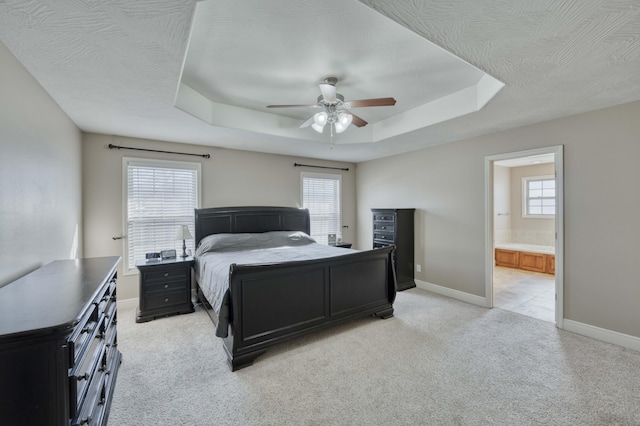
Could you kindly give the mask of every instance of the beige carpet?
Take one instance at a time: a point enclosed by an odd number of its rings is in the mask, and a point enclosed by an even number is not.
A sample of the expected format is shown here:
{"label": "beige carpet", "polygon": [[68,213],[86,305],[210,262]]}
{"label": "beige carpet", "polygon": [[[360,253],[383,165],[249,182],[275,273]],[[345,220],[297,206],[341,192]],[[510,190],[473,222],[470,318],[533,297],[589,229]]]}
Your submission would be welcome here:
{"label": "beige carpet", "polygon": [[367,318],[277,346],[258,358],[253,366],[231,373],[228,368],[221,341],[214,336],[214,328],[204,310],[136,325],[134,309],[121,309],[118,314],[119,343],[123,356],[108,425],[563,425],[640,425],[640,353],[555,329],[553,324],[499,309],[489,310],[416,289],[397,294],[395,317],[387,320]]}

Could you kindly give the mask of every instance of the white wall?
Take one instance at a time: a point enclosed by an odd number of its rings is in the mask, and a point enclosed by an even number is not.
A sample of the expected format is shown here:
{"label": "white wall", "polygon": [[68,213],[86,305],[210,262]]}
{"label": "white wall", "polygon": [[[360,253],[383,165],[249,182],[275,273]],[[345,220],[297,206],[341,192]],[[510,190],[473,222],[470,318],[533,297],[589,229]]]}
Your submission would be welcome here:
{"label": "white wall", "polygon": [[497,165],[494,165],[494,186],[493,190],[494,194],[494,211],[495,215],[494,220],[494,244],[511,242],[511,218],[514,213],[511,204],[511,168]]}
{"label": "white wall", "polygon": [[[324,161],[285,156],[191,145],[94,134],[83,134],[83,177],[85,249],[85,256],[123,255],[123,241],[114,241],[111,237],[123,235],[122,174],[122,157],[152,158],[185,161],[201,162],[202,171],[202,207],[245,206],[301,206],[300,175],[302,171],[324,172],[324,169],[293,167],[297,163],[346,168],[350,171],[326,170],[327,174],[342,174],[343,206],[343,224],[350,227],[343,230],[343,241],[355,242],[356,231],[355,178],[355,164]],[[138,298],[138,275],[124,275],[121,266],[119,270],[118,299]],[[158,150],[211,154],[211,159],[125,150],[110,150],[106,147],[110,144]]]}
{"label": "white wall", "polygon": [[0,287],[53,260],[74,257],[82,252],[81,240],[81,134],[79,130],[47,93],[0,41],[0,182]]}
{"label": "white wall", "polygon": [[485,297],[485,230],[484,157],[548,146],[564,145],[565,218],[564,317],[574,321],[640,338],[640,288],[638,274],[640,227],[638,216],[640,209],[640,168],[637,163],[640,156],[640,102],[628,104],[425,149],[409,153],[359,164],[357,169],[358,241],[360,248],[370,247],[372,238],[370,209],[374,207],[416,207],[416,263],[422,265],[422,273],[415,274],[417,279],[481,297]]}

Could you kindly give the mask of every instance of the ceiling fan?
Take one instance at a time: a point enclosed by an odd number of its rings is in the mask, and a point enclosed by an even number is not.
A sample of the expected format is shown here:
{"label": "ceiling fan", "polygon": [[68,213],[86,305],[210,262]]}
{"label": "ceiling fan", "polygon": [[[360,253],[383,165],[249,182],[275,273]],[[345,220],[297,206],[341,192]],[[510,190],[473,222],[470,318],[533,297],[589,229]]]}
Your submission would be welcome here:
{"label": "ceiling fan", "polygon": [[375,106],[395,106],[396,100],[392,97],[345,101],[343,95],[336,91],[337,78],[333,77],[327,77],[319,86],[321,94],[317,99],[317,104],[297,105],[267,105],[267,108],[317,108],[323,110],[316,113],[300,125],[300,129],[310,126],[319,133],[322,133],[326,124],[329,124],[331,130],[335,129],[335,133],[341,133],[352,123],[358,127],[362,127],[368,124],[365,120],[352,113],[346,108],[372,107]]}

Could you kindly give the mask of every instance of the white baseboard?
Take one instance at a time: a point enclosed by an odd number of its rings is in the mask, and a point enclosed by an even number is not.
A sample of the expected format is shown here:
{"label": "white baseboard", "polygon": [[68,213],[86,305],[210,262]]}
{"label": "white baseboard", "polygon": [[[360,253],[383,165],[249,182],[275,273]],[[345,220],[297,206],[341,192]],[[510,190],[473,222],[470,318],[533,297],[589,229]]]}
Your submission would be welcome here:
{"label": "white baseboard", "polygon": [[435,284],[419,280],[415,280],[417,287],[428,291],[459,300],[484,307],[488,307],[487,298],[452,289]]}
{"label": "white baseboard", "polygon": [[[582,335],[633,350],[640,351],[640,337],[637,337],[590,325],[571,320],[565,318],[561,328],[567,331]],[[487,299],[482,297],[463,292],[420,280],[415,280],[416,284],[418,288],[466,302],[484,307],[488,307]]]}
{"label": "white baseboard", "polygon": [[571,320],[567,319],[564,319],[564,330],[603,341],[630,349],[640,351],[640,338],[633,336],[609,330]]}
{"label": "white baseboard", "polygon": [[132,308],[137,307],[139,303],[139,299],[137,298],[133,298],[129,299],[126,299],[122,300],[118,299],[117,302],[117,308],[119,309]]}

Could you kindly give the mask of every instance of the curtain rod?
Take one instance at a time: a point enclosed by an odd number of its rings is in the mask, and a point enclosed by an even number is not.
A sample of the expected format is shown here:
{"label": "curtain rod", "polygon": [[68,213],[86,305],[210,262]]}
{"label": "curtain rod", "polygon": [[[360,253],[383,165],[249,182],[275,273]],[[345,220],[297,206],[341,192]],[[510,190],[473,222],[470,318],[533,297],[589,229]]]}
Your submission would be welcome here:
{"label": "curtain rod", "polygon": [[314,168],[331,169],[336,170],[349,171],[349,168],[330,167],[326,166],[309,165],[305,164],[294,163],[294,166],[297,167],[310,167]]}
{"label": "curtain rod", "polygon": [[108,146],[109,149],[123,149],[143,151],[150,152],[164,153],[173,154],[183,155],[196,156],[206,158],[210,158],[210,154],[198,154],[178,152],[149,149],[121,146],[110,144]]}

